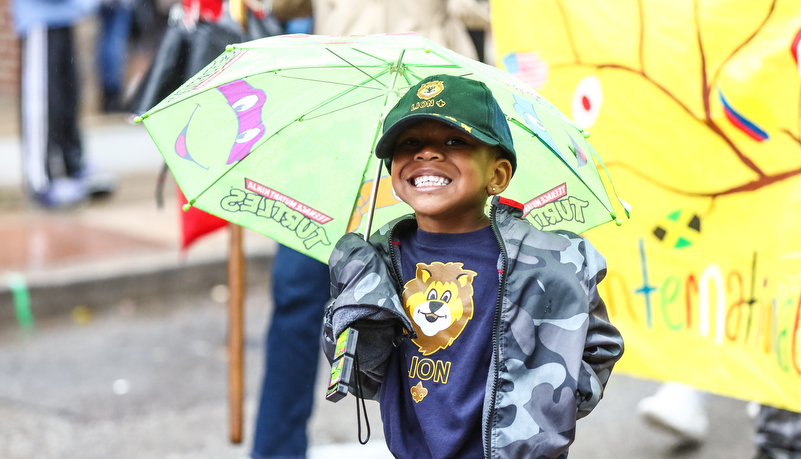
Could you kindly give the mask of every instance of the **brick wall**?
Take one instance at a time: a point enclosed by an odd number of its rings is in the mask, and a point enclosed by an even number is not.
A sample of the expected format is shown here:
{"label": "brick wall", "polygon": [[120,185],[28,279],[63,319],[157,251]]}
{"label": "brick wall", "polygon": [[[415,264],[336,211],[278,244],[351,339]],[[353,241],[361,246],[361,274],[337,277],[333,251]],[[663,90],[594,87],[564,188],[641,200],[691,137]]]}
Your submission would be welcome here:
{"label": "brick wall", "polygon": [[0,0],[0,96],[10,96],[18,93],[19,73],[19,46],[17,38],[13,30],[10,13],[10,0]]}

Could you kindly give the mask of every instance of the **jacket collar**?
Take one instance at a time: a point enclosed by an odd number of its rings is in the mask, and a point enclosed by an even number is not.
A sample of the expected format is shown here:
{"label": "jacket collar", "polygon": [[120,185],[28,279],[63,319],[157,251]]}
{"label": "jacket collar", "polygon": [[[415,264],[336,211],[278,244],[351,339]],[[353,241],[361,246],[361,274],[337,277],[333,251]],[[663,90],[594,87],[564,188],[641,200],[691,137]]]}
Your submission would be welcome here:
{"label": "jacket collar", "polygon": [[524,207],[522,203],[497,195],[492,198],[492,206],[497,208],[497,211],[507,216],[519,219],[523,217]]}

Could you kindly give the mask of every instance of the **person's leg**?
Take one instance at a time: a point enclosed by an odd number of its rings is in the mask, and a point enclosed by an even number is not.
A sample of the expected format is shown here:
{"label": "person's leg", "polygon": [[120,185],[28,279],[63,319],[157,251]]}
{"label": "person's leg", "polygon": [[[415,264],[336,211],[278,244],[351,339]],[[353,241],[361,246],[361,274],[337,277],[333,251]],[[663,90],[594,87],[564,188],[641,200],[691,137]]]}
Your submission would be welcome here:
{"label": "person's leg", "polygon": [[763,405],[760,410],[756,420],[756,432],[754,440],[757,448],[757,459],[801,459],[801,413],[794,412]]}
{"label": "person's leg", "polygon": [[47,84],[48,78],[47,28],[41,26],[32,28],[21,41],[20,80],[21,84],[20,99],[21,116],[23,181],[26,191],[34,197],[45,195],[50,186],[50,178],[48,168],[48,102]]}
{"label": "person's leg", "polygon": [[53,208],[74,205],[86,199],[85,190],[81,182],[67,177],[54,177],[54,172],[51,168],[51,159],[58,160],[66,171],[81,161],[81,148],[77,128],[78,82],[75,74],[72,51],[71,30],[67,28],[57,28],[49,29],[42,26],[32,28],[22,42],[21,65],[22,88],[20,104],[22,117],[23,173],[26,191],[40,204]]}
{"label": "person's leg", "polygon": [[320,338],[325,304],[330,298],[330,286],[328,266],[284,246],[279,246],[272,269],[274,308],[271,323],[265,343],[265,368],[256,422],[252,457],[256,459],[278,458],[295,459],[305,458],[308,441],[306,429],[313,405],[313,393],[320,352]]}
{"label": "person's leg", "polygon": [[122,94],[124,85],[128,46],[128,38],[130,34],[133,14],[131,8],[126,6],[101,6],[100,15],[101,29],[97,49],[97,57],[98,73],[103,93],[103,112],[118,111],[122,109]]}
{"label": "person's leg", "polygon": [[48,42],[49,58],[53,61],[52,72],[48,82],[49,122],[50,127],[49,136],[50,144],[62,152],[66,176],[73,177],[79,173],[83,165],[83,154],[78,120],[81,83],[79,79],[73,44],[72,29],[68,27],[50,29]]}
{"label": "person's leg", "polygon": [[700,443],[704,441],[708,430],[708,420],[704,404],[704,393],[684,384],[675,382],[667,382],[662,384],[654,395],[642,399],[638,404],[637,409],[640,415],[653,426],[663,429],[676,435],[683,441],[689,443]]}

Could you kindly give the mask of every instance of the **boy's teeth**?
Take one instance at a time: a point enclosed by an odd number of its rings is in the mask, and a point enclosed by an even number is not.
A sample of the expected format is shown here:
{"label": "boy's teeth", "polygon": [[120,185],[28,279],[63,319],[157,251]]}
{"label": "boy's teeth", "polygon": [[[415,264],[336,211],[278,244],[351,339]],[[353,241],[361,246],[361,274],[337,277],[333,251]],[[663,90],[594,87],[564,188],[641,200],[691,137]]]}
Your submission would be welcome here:
{"label": "boy's teeth", "polygon": [[435,176],[421,176],[414,179],[414,187],[440,186],[448,185],[451,181],[447,178]]}

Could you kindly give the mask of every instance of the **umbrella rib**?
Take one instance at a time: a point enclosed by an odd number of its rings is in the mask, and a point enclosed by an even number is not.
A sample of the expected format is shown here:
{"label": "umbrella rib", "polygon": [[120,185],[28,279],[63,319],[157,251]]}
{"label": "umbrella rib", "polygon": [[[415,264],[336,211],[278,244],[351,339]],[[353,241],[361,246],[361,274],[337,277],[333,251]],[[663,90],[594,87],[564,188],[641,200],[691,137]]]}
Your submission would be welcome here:
{"label": "umbrella rib", "polygon": [[390,61],[388,61],[379,57],[375,56],[360,49],[356,48],[351,48],[352,50],[360,53],[377,60],[385,65],[390,63]]}
{"label": "umbrella rib", "polygon": [[610,174],[607,169],[603,161],[592,146],[587,142],[589,148],[589,152],[592,157],[600,163],[605,173],[615,195],[615,196],[622,205],[627,217],[630,218],[630,210],[623,204],[623,200],[620,198]]}
{"label": "umbrella rib", "polygon": [[[418,81],[423,80],[421,79],[425,78],[419,75],[407,66],[405,74],[406,73],[408,73],[412,75],[418,79]],[[456,75],[462,77],[475,74],[473,73],[475,72],[469,72],[458,75]],[[439,68],[459,68],[461,67],[451,66],[439,66]],[[410,85],[411,83],[407,77],[407,81]],[[431,67],[420,67],[423,68],[433,68]]]}
{"label": "umbrella rib", "polygon": [[[352,68],[353,64],[347,63],[349,65],[335,66],[292,67],[292,68],[275,69],[259,73],[266,74],[272,73],[276,76],[287,78],[301,79],[302,78],[277,73],[280,72],[285,72],[297,70],[323,69],[338,68]],[[186,90],[181,96],[170,103],[170,105],[181,102],[193,97],[197,97],[207,92],[216,90],[218,85],[209,85],[202,89]],[[170,98],[172,94],[170,94],[146,112],[142,117],[154,115],[169,106],[159,107],[164,101]],[[338,84],[337,82],[323,80],[309,79],[311,81],[323,83]],[[379,90],[382,88],[374,88],[362,85],[352,85],[355,87],[359,86],[366,89],[372,89]],[[173,94],[181,89],[192,80],[188,80],[172,93]],[[384,69],[386,66],[376,65],[367,67],[370,68]],[[250,78],[254,75],[248,75],[238,78],[241,79]],[[340,84],[347,85],[347,83],[338,83]]]}
{"label": "umbrella rib", "polygon": [[367,89],[379,91],[383,91],[383,89],[369,86],[363,84],[359,84],[343,82],[337,82],[325,80],[321,80],[312,78],[308,78],[293,76],[282,74],[277,74],[276,76],[289,79],[305,81],[338,85],[347,86],[353,89]]}
{"label": "umbrella rib", "polygon": [[369,78],[383,86],[385,89],[387,86],[366,72],[361,68],[353,64],[344,58],[333,51],[329,48],[326,48],[326,50],[349,65],[355,69],[359,71]]}
{"label": "umbrella rib", "polygon": [[[351,85],[349,88],[337,94],[309,109],[298,117],[298,120],[303,120],[305,116],[326,105],[360,88],[375,89],[375,88],[364,86],[365,82]],[[383,71],[379,73],[374,77],[370,77],[368,74],[369,79],[375,80],[376,77],[379,77],[387,73],[387,69],[383,69]],[[372,98],[367,100],[372,100]],[[380,94],[377,96],[380,97]],[[360,102],[363,103],[364,101]]]}
{"label": "umbrella rib", "polygon": [[[369,239],[377,195],[382,161],[379,161],[376,169],[376,173],[370,198],[364,236],[364,240],[368,241]],[[397,90],[397,79],[399,74],[408,82],[408,78],[405,74],[405,69],[402,65],[406,50],[402,49],[394,65],[389,69],[390,73],[394,73],[395,77],[391,81],[391,87],[387,87],[388,90],[385,96],[384,105],[385,109],[390,100],[391,94]],[[376,142],[380,133],[383,128],[383,119],[377,124],[371,148],[371,152],[374,150]],[[366,166],[362,173],[362,182],[366,177],[367,171]],[[356,204],[356,200],[354,200],[354,208]]]}
{"label": "umbrella rib", "polygon": [[446,64],[406,64],[407,69],[408,68],[414,67],[425,68],[463,68],[463,67],[453,64],[450,65]]}
{"label": "umbrella rib", "polygon": [[342,107],[320,114],[313,116],[307,117],[303,114],[297,121],[307,121],[311,120],[332,114],[337,112],[343,110],[377,99],[383,96],[383,93],[375,96],[352,104],[347,106]]}

